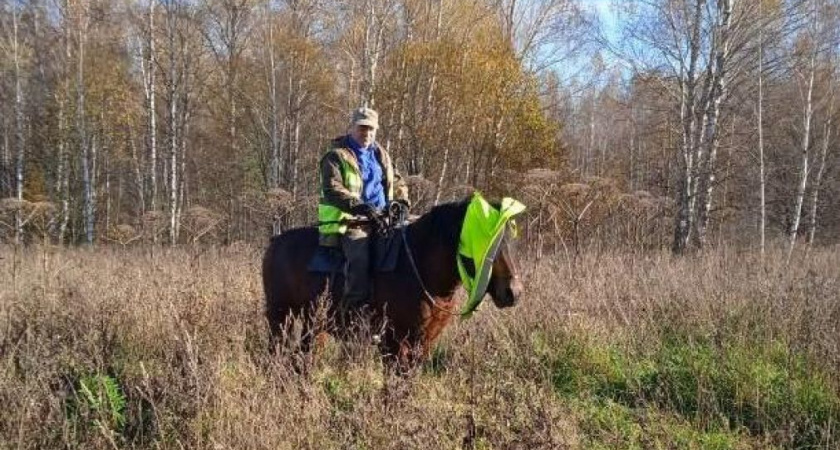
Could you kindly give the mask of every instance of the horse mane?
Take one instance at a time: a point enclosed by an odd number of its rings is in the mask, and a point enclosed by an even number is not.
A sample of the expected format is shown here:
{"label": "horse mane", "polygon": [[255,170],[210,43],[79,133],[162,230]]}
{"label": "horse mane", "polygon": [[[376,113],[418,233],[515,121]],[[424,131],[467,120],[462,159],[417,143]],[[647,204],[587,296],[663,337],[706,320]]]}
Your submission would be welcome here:
{"label": "horse mane", "polygon": [[419,235],[427,242],[438,242],[452,248],[457,248],[460,238],[461,230],[470,198],[467,198],[462,200],[445,203],[436,206],[422,216],[409,226],[410,231]]}

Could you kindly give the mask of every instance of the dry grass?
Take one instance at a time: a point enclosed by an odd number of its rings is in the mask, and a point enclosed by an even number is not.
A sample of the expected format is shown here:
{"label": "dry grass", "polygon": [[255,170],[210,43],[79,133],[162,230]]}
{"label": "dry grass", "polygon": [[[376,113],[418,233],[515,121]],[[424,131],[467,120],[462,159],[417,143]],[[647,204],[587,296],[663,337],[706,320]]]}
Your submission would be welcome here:
{"label": "dry grass", "polygon": [[[519,307],[500,312],[487,303],[474,318],[449,328],[431,362],[407,379],[387,374],[369,344],[331,342],[305,375],[294,373],[296,355],[268,356],[259,277],[260,249],[160,250],[0,250],[0,448],[385,448],[754,448],[811,446],[834,449],[840,360],[840,285],[840,255],[834,250],[818,250],[788,270],[778,262],[782,253],[770,255],[763,265],[756,255],[720,252],[675,259],[667,254],[584,256],[574,264],[562,259],[526,263],[528,295]],[[804,396],[801,409],[778,404],[774,392]]]}

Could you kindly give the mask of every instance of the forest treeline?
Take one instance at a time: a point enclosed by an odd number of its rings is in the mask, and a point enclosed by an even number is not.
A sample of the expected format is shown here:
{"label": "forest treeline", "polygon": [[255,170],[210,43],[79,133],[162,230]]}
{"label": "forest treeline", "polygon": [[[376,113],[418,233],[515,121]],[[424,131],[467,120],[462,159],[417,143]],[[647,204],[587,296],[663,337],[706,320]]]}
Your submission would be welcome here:
{"label": "forest treeline", "polygon": [[354,0],[9,0],[0,6],[0,240],[19,243],[45,240],[57,244],[207,243],[262,242],[271,233],[316,221],[317,162],[330,139],[346,131],[350,109],[365,104],[380,111],[379,143],[389,148],[410,185],[416,212],[443,201],[462,198],[473,189],[515,196],[531,207],[521,226],[535,251],[577,251],[588,246],[669,247],[677,253],[721,242],[762,248],[770,242],[834,244],[839,234],[837,140],[838,0],[637,0],[611,3],[609,16],[587,0]]}

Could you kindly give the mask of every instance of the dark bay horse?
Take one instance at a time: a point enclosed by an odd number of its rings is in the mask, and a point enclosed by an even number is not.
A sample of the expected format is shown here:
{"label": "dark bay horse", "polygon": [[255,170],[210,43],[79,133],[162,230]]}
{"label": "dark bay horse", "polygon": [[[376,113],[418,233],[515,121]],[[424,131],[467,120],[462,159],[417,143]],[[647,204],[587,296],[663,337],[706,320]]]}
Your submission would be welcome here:
{"label": "dark bay horse", "polygon": [[[406,227],[406,240],[417,269],[416,274],[405,248],[401,248],[395,269],[391,272],[374,273],[372,277],[372,321],[385,325],[380,345],[383,355],[401,364],[409,365],[428,356],[433,344],[458,311],[454,298],[456,290],[461,284],[456,261],[461,229],[469,202],[468,200],[439,205]],[[314,315],[329,283],[327,274],[308,272],[307,265],[318,245],[318,232],[315,226],[290,230],[272,238],[263,258],[263,282],[266,299],[266,313],[270,328],[273,348],[283,336],[293,316],[301,317],[303,325],[301,345],[304,351],[309,351],[313,337]],[[515,305],[523,288],[506,231],[500,250],[494,262],[487,290],[496,306],[502,308]],[[332,285],[332,297],[336,299],[327,315],[335,317],[341,290]]]}

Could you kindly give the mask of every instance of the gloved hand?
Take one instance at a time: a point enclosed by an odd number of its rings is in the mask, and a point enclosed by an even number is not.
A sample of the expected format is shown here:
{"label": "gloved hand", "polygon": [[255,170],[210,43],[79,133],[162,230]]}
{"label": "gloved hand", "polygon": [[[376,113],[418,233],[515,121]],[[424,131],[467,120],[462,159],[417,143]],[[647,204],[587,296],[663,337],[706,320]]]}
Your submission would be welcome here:
{"label": "gloved hand", "polygon": [[366,217],[372,219],[376,217],[378,213],[374,207],[368,204],[363,203],[351,208],[350,213],[357,216],[361,216]]}
{"label": "gloved hand", "polygon": [[377,210],[373,206],[366,204],[361,204],[354,207],[350,210],[351,214],[365,217],[371,221],[374,224],[376,228],[382,229],[385,225]]}
{"label": "gloved hand", "polygon": [[409,216],[410,205],[408,201],[404,199],[398,199],[392,201],[389,206],[388,211],[388,216],[392,224],[403,225],[405,224]]}

